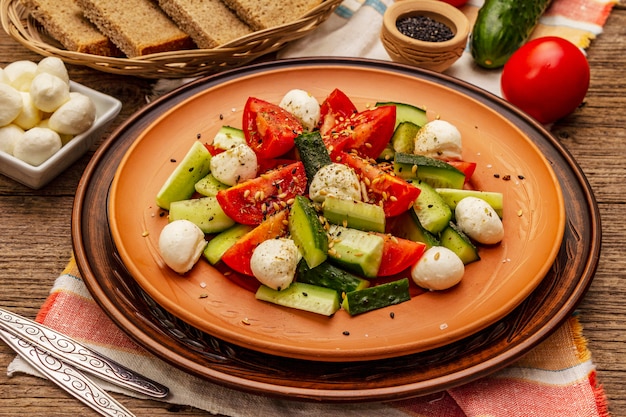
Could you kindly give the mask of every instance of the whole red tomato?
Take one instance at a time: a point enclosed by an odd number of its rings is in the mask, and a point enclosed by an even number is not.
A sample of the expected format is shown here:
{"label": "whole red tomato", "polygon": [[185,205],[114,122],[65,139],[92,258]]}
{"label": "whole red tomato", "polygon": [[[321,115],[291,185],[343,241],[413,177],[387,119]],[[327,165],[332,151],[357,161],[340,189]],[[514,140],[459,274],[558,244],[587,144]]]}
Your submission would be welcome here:
{"label": "whole red tomato", "polygon": [[467,0],[440,0],[442,1],[456,7],[460,7],[464,6],[467,2]]}
{"label": "whole red tomato", "polygon": [[503,69],[501,80],[501,89],[504,98],[544,124],[551,123],[573,112],[582,102],[588,90],[590,79],[590,71],[586,57],[580,49],[570,42],[562,38],[550,36],[535,39],[530,41],[517,50],[509,59]]}

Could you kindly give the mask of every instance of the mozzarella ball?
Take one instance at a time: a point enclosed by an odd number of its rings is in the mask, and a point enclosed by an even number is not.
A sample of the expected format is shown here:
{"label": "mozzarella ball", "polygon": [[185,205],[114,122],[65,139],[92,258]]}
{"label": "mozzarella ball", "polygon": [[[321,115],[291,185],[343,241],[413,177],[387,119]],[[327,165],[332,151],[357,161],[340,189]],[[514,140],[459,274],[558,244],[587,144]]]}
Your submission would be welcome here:
{"label": "mozzarella ball", "polygon": [[225,184],[232,186],[240,182],[256,177],[258,166],[258,161],[255,153],[248,145],[242,144],[218,154],[212,157],[210,163],[211,172],[217,180]]}
{"label": "mozzarella ball", "polygon": [[63,146],[59,135],[54,130],[39,127],[35,127],[24,132],[21,140],[15,143],[13,151],[13,155],[19,159],[34,166],[39,166],[53,155]]}
{"label": "mozzarella ball", "polygon": [[30,95],[35,106],[44,112],[51,113],[58,109],[62,105],[70,100],[70,92],[69,85],[63,80],[57,76],[49,73],[41,73],[36,75],[31,84]]}
{"label": "mozzarella ball", "polygon": [[20,92],[21,96],[23,100],[22,110],[18,116],[14,119],[13,123],[25,130],[27,130],[35,126],[41,122],[42,116],[41,111],[35,106],[31,97],[29,93],[25,92]]}
{"label": "mozzarella ball", "polygon": [[[59,133],[63,146],[65,146],[69,141],[75,137],[74,135],[66,134]],[[47,118],[42,120],[37,124],[37,127],[47,128],[50,129],[49,123],[49,119]]]}
{"label": "mozzarella ball", "polygon": [[21,140],[25,130],[14,124],[10,124],[5,126],[0,127],[0,150],[9,154],[13,155],[14,147],[17,142]]}
{"label": "mozzarella ball", "polygon": [[0,84],[0,126],[5,126],[12,122],[20,113],[22,111],[23,101],[22,97],[19,91],[7,84]]}
{"label": "mozzarella ball", "polygon": [[462,141],[460,132],[455,126],[448,122],[443,120],[433,120],[422,126],[416,135],[414,153],[434,158],[446,160],[460,160],[462,157]]}
{"label": "mozzarella ball", "polygon": [[313,201],[321,203],[325,200],[326,196],[331,195],[338,198],[362,201],[360,180],[354,170],[347,166],[339,163],[331,163],[320,168],[313,178],[309,186],[309,196]]}
{"label": "mozzarella ball", "polygon": [[504,228],[501,220],[493,208],[485,201],[476,197],[465,197],[458,202],[455,211],[455,216],[458,227],[473,240],[483,244],[495,244],[501,241],[504,236]]}
{"label": "mozzarella ball", "polygon": [[299,119],[302,124],[304,129],[311,132],[318,124],[320,117],[320,105],[316,98],[312,96],[306,91],[298,89],[292,89],[282,99],[279,106],[292,114]]}
{"label": "mozzarella ball", "polygon": [[183,274],[192,269],[202,254],[207,244],[202,230],[196,225],[190,221],[186,220],[175,220],[165,226],[162,230],[159,237],[159,251],[166,265],[179,274]]}
{"label": "mozzarella ball", "polygon": [[412,279],[419,287],[432,290],[444,290],[452,287],[460,282],[464,274],[464,265],[461,259],[452,251],[446,247],[438,246],[434,246],[426,250],[418,262],[412,267],[411,272]]}
{"label": "mozzarella ball", "polygon": [[18,60],[20,61],[15,61],[7,65],[4,69],[5,74],[11,86],[20,91],[28,91],[32,81],[35,76],[37,69],[37,64],[31,61],[25,60]]}
{"label": "mozzarella ball", "polygon": [[83,94],[71,91],[69,100],[62,105],[50,116],[49,127],[61,134],[67,134],[76,135],[84,132],[89,129],[95,120],[96,116],[96,109],[95,105],[90,98]]}
{"label": "mozzarella ball", "polygon": [[63,80],[67,84],[69,84],[69,75],[66,67],[63,61],[59,58],[50,56],[51,57],[46,57],[39,61],[37,67],[36,74],[44,73],[48,73],[56,76]]}
{"label": "mozzarella ball", "polygon": [[247,145],[245,138],[223,132],[218,132],[213,139],[212,145],[216,147],[223,150],[227,150],[235,147],[239,145]]}
{"label": "mozzarella ball", "polygon": [[251,269],[255,277],[263,284],[273,289],[278,290],[284,289],[288,287],[294,279],[297,266],[300,259],[300,254],[296,245],[292,239],[284,238],[267,240],[258,245],[253,252],[250,262]]}

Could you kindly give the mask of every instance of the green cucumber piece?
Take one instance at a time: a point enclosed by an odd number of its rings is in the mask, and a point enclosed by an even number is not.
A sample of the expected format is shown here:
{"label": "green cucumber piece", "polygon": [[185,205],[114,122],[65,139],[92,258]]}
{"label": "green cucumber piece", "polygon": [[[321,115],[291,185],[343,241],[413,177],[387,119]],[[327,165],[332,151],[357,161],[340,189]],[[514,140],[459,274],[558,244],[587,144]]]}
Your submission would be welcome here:
{"label": "green cucumber piece", "polygon": [[391,220],[391,226],[389,232],[396,237],[407,239],[412,241],[424,243],[427,248],[440,245],[438,238],[423,227],[420,222],[415,210],[409,210],[396,217]]}
{"label": "green cucumber piece", "polygon": [[333,289],[341,294],[361,289],[366,288],[370,285],[369,281],[350,273],[327,262],[325,262],[311,269],[304,260],[300,260],[296,272],[296,281]]}
{"label": "green cucumber piece", "polygon": [[375,278],[381,263],[384,244],[384,240],[381,236],[358,230],[336,225],[330,225],[329,232],[330,238],[328,255],[330,260],[344,268],[366,278]]}
{"label": "green cucumber piece", "polygon": [[313,204],[308,198],[299,195],[294,198],[294,203],[291,208],[288,221],[291,237],[295,242],[310,268],[316,267],[327,259],[328,245],[328,236]]}
{"label": "green cucumber piece", "polygon": [[295,145],[306,172],[308,182],[310,183],[315,175],[323,166],[331,164],[331,160],[327,149],[319,132],[315,131],[301,134],[294,139]]}
{"label": "green cucumber piece", "polygon": [[439,194],[450,207],[454,211],[459,201],[466,197],[473,196],[482,199],[490,205],[496,212],[501,219],[503,216],[503,194],[499,192],[472,190],[459,189],[443,188],[436,188],[436,190]]}
{"label": "green cucumber piece", "polygon": [[156,198],[156,202],[158,206],[164,209],[169,210],[171,202],[190,199],[195,191],[195,183],[208,174],[210,170],[210,165],[211,155],[206,147],[200,141],[195,141],[183,159],[170,175],[157,194]]}
{"label": "green cucumber piece", "polygon": [[477,64],[485,68],[498,68],[503,66],[513,53],[529,39],[533,29],[537,26],[539,19],[551,2],[550,0],[530,0],[526,1],[512,0],[486,0],[478,12],[471,35],[470,48],[471,55]]}
{"label": "green cucumber piece", "polygon": [[293,282],[290,286],[285,289],[278,291],[261,284],[255,295],[256,299],[287,307],[319,314],[327,316],[331,316],[341,307],[339,294],[333,289],[316,286],[304,283]]}
{"label": "green cucumber piece", "polygon": [[197,225],[204,233],[218,233],[230,228],[236,222],[226,215],[222,209],[216,197],[203,197],[194,199],[171,202],[168,218],[170,222],[177,220],[185,219],[190,221]]}
{"label": "green cucumber piece", "polygon": [[435,189],[425,182],[421,181],[412,184],[421,190],[418,197],[413,205],[413,209],[421,225],[429,232],[437,235],[447,227],[453,216],[452,210]]}
{"label": "green cucumber piece", "polygon": [[400,123],[405,122],[410,122],[420,127],[427,123],[428,121],[426,110],[407,103],[394,102],[388,101],[390,102],[377,102],[375,107],[379,107],[392,105],[396,106],[396,122],[395,127],[397,128]]}
{"label": "green cucumber piece", "polygon": [[406,121],[399,124],[395,130],[391,140],[392,145],[395,152],[411,154],[414,152],[415,146],[415,139],[420,128],[420,127],[412,122]]}
{"label": "green cucumber piece", "polygon": [[230,126],[222,126],[217,133],[213,140],[213,146],[220,149],[224,150],[228,150],[233,148],[241,144],[246,144],[245,136],[243,130]]}
{"label": "green cucumber piece", "polygon": [[394,157],[394,172],[399,176],[406,179],[418,179],[429,184],[433,187],[440,188],[453,188],[462,189],[465,182],[465,174],[455,167],[443,161],[421,155],[412,154],[397,152]]}
{"label": "green cucumber piece", "polygon": [[480,260],[480,256],[476,247],[471,241],[452,221],[447,228],[442,231],[440,240],[441,245],[453,251],[463,262],[466,265],[472,262]]}
{"label": "green cucumber piece", "polygon": [[384,210],[381,206],[377,205],[349,199],[343,199],[332,196],[327,196],[322,206],[323,214],[327,221],[334,224],[365,231],[372,231],[384,233],[386,218]]}
{"label": "green cucumber piece", "polygon": [[216,196],[218,191],[229,188],[229,186],[219,181],[210,173],[204,177],[195,183],[195,191],[204,196]]}
{"label": "green cucumber piece", "polygon": [[235,225],[214,236],[208,243],[203,253],[204,257],[213,265],[217,264],[221,259],[222,255],[242,237],[254,228],[253,226],[240,224],[235,224]]}
{"label": "green cucumber piece", "polygon": [[399,280],[347,293],[344,298],[342,304],[343,309],[352,316],[364,313],[370,311],[398,304],[410,300],[409,283],[408,278],[403,278]]}

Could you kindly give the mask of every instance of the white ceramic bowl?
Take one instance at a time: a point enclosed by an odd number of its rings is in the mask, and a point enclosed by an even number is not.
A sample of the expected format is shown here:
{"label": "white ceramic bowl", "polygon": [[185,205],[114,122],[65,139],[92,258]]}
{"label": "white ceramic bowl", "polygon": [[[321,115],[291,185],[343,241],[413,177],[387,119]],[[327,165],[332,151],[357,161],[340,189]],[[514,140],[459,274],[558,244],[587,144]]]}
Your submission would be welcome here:
{"label": "white ceramic bowl", "polygon": [[92,100],[96,107],[96,118],[92,126],[84,133],[77,135],[50,158],[38,166],[33,166],[7,153],[0,151],[0,173],[34,189],[39,189],[51,181],[86,153],[102,133],[104,129],[119,113],[121,109],[121,102],[115,98],[74,82],[70,80],[70,90],[84,94]]}

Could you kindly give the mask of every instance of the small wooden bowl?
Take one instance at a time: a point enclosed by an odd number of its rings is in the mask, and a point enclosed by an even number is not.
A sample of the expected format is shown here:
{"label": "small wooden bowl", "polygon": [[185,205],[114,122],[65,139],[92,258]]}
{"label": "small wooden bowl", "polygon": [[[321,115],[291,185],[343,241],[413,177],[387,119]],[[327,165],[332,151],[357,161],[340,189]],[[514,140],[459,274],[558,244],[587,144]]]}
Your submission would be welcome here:
{"label": "small wooden bowl", "polygon": [[[404,0],[396,2],[387,8],[383,18],[383,24],[380,37],[383,45],[393,61],[416,66],[439,72],[443,72],[460,58],[466,46],[470,28],[469,20],[459,9],[444,2],[433,0]],[[422,41],[403,34],[398,30],[396,23],[398,19],[414,16],[424,16],[435,20],[448,26],[454,34],[452,39],[440,42]]]}

